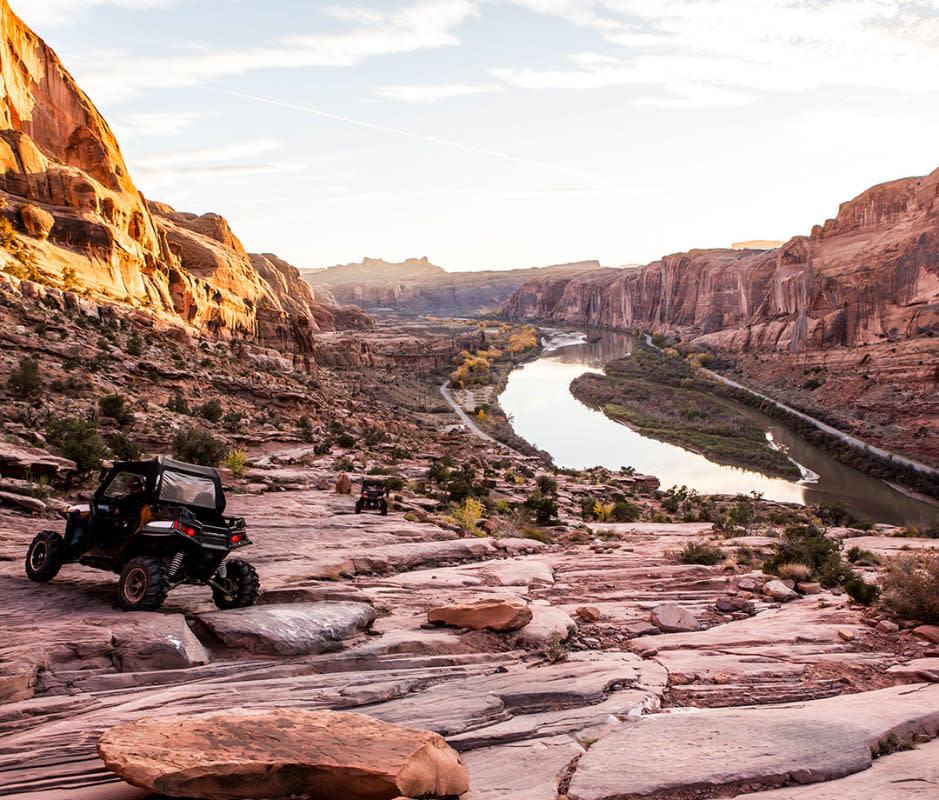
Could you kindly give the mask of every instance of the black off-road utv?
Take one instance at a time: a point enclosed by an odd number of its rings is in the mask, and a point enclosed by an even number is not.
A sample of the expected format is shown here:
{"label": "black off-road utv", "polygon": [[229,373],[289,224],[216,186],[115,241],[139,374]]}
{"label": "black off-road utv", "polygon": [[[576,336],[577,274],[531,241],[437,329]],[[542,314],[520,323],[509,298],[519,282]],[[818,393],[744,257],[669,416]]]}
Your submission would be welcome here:
{"label": "black off-road utv", "polygon": [[355,513],[358,514],[365,508],[375,510],[379,510],[382,515],[387,515],[388,507],[386,497],[386,489],[383,481],[375,479],[364,478],[361,485],[360,495],[355,504]]}
{"label": "black off-road utv", "polygon": [[251,606],[259,593],[257,572],[246,560],[226,558],[231,551],[249,544],[243,519],[222,516],[226,502],[217,471],[160,457],[145,461],[119,462],[102,474],[101,484],[88,504],[70,508],[64,537],[53,531],[42,531],[33,539],[26,557],[26,576],[41,583],[54,578],[63,564],[75,562],[120,574],[119,597],[121,605],[128,610],[156,610],[164,601],[169,590],[181,584],[209,585],[216,605],[222,609]]}

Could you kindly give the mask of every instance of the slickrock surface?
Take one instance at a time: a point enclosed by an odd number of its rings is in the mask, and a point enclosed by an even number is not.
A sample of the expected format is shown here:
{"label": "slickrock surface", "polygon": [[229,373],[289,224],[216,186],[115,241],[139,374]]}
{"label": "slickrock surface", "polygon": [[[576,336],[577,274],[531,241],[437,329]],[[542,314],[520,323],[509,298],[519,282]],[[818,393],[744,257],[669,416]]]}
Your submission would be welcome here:
{"label": "slickrock surface", "polygon": [[[261,574],[262,604],[244,611],[217,612],[205,587],[175,588],[158,614],[126,614],[116,609],[116,576],[70,564],[49,584],[31,584],[23,574],[23,556],[33,534],[56,523],[12,511],[0,513],[0,625],[6,634],[0,644],[0,794],[33,798],[70,796],[78,800],[139,800],[131,788],[121,789],[95,754],[95,742],[106,730],[144,718],[249,709],[352,710],[382,721],[434,731],[467,758],[472,798],[514,797],[551,800],[570,788],[604,742],[658,723],[661,710],[700,707],[662,720],[665,725],[706,725],[712,709],[754,704],[767,733],[797,712],[769,705],[833,698],[823,717],[853,743],[864,733],[868,741],[922,720],[933,694],[866,696],[869,691],[921,681],[922,659],[936,658],[935,645],[905,629],[878,631],[845,596],[823,591],[776,607],[760,590],[760,575],[675,563],[673,553],[706,534],[708,524],[606,523],[599,527],[615,539],[551,545],[523,539],[460,538],[438,523],[405,520],[401,513],[354,515],[350,498],[333,493],[336,473],[312,465],[306,485],[322,487],[229,496],[229,512],[245,517],[255,545],[243,552]],[[575,627],[571,636],[528,649],[518,644],[516,633],[426,627],[429,607],[519,598],[533,608],[564,612]],[[278,618],[307,629],[336,629],[335,609],[350,612],[349,638],[331,640],[332,652],[274,655],[279,628],[269,627],[270,645],[257,647],[259,631]],[[694,613],[702,629],[684,633],[660,633],[650,623],[651,611],[670,602]],[[755,784],[803,766],[795,759],[753,770]],[[198,620],[220,620],[240,633],[227,645]],[[752,613],[717,610],[716,600],[731,597],[752,604]],[[887,552],[898,540],[865,535],[865,548]],[[573,618],[584,604],[599,611],[598,619]],[[905,545],[936,548],[939,540],[903,539]],[[280,468],[273,460],[265,469],[272,487]],[[618,754],[607,762],[607,772],[622,771]],[[702,727],[700,763],[710,761]],[[843,628],[857,634],[849,643],[837,636]],[[875,709],[893,710],[888,718],[872,719]],[[374,615],[369,636],[358,630]],[[521,781],[519,763],[531,777]]]}
{"label": "slickrock surface", "polygon": [[280,710],[261,712],[233,709],[219,714],[152,718],[109,730],[98,742],[98,751],[108,768],[132,784],[170,796],[228,800],[314,794],[320,797],[353,800],[388,800],[398,795],[409,797],[443,797],[463,794],[469,787],[467,771],[458,754],[436,734],[377,721],[359,714],[318,711]]}

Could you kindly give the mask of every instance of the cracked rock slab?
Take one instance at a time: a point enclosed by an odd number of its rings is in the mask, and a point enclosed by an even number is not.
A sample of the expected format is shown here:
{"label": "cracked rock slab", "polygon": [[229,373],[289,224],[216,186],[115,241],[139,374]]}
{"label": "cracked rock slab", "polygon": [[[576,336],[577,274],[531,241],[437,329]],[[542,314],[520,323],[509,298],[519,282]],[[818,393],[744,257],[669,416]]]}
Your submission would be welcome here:
{"label": "cracked rock slab", "polygon": [[472,777],[472,788],[461,800],[555,800],[558,792],[558,785],[569,764],[584,753],[584,748],[569,736],[559,736],[530,742],[523,742],[502,747],[477,750],[463,756]]}
{"label": "cracked rock slab", "polygon": [[903,737],[919,731],[933,737],[939,729],[939,686],[913,685],[790,705],[712,710],[656,715],[625,723],[595,744],[581,760],[570,787],[571,800],[609,800],[622,797],[668,797],[705,786],[734,788],[753,783],[771,786],[792,783],[808,784],[840,778],[866,769],[871,765],[871,748],[890,733]]}
{"label": "cracked rock slab", "polygon": [[197,614],[195,620],[199,631],[210,633],[230,649],[241,649],[253,654],[296,656],[335,651],[341,648],[343,641],[371,624],[376,619],[376,612],[371,606],[363,603],[323,601],[276,606],[253,607]]}

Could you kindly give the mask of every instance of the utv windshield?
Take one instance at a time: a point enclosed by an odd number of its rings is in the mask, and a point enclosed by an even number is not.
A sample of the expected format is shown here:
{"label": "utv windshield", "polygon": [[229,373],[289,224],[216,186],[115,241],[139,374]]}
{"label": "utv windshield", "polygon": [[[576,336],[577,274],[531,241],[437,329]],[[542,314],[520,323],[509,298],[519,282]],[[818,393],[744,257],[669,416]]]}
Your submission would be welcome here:
{"label": "utv windshield", "polygon": [[160,501],[194,506],[214,510],[216,506],[216,499],[215,484],[211,479],[168,470],[163,472],[160,492]]}

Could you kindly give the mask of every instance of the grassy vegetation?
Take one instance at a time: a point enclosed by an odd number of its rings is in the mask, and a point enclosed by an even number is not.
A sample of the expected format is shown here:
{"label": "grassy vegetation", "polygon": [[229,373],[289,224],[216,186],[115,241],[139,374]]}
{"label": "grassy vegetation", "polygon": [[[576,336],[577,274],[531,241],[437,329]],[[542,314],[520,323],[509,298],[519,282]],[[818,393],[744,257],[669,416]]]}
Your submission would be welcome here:
{"label": "grassy vegetation", "polygon": [[716,384],[699,374],[673,350],[661,353],[640,349],[633,356],[608,364],[605,375],[587,374],[573,382],[572,391],[581,401],[636,429],[644,435],[693,450],[718,463],[748,468],[773,476],[799,478],[799,470],[785,455],[768,447],[763,429],[742,413],[735,403],[714,393]]}

